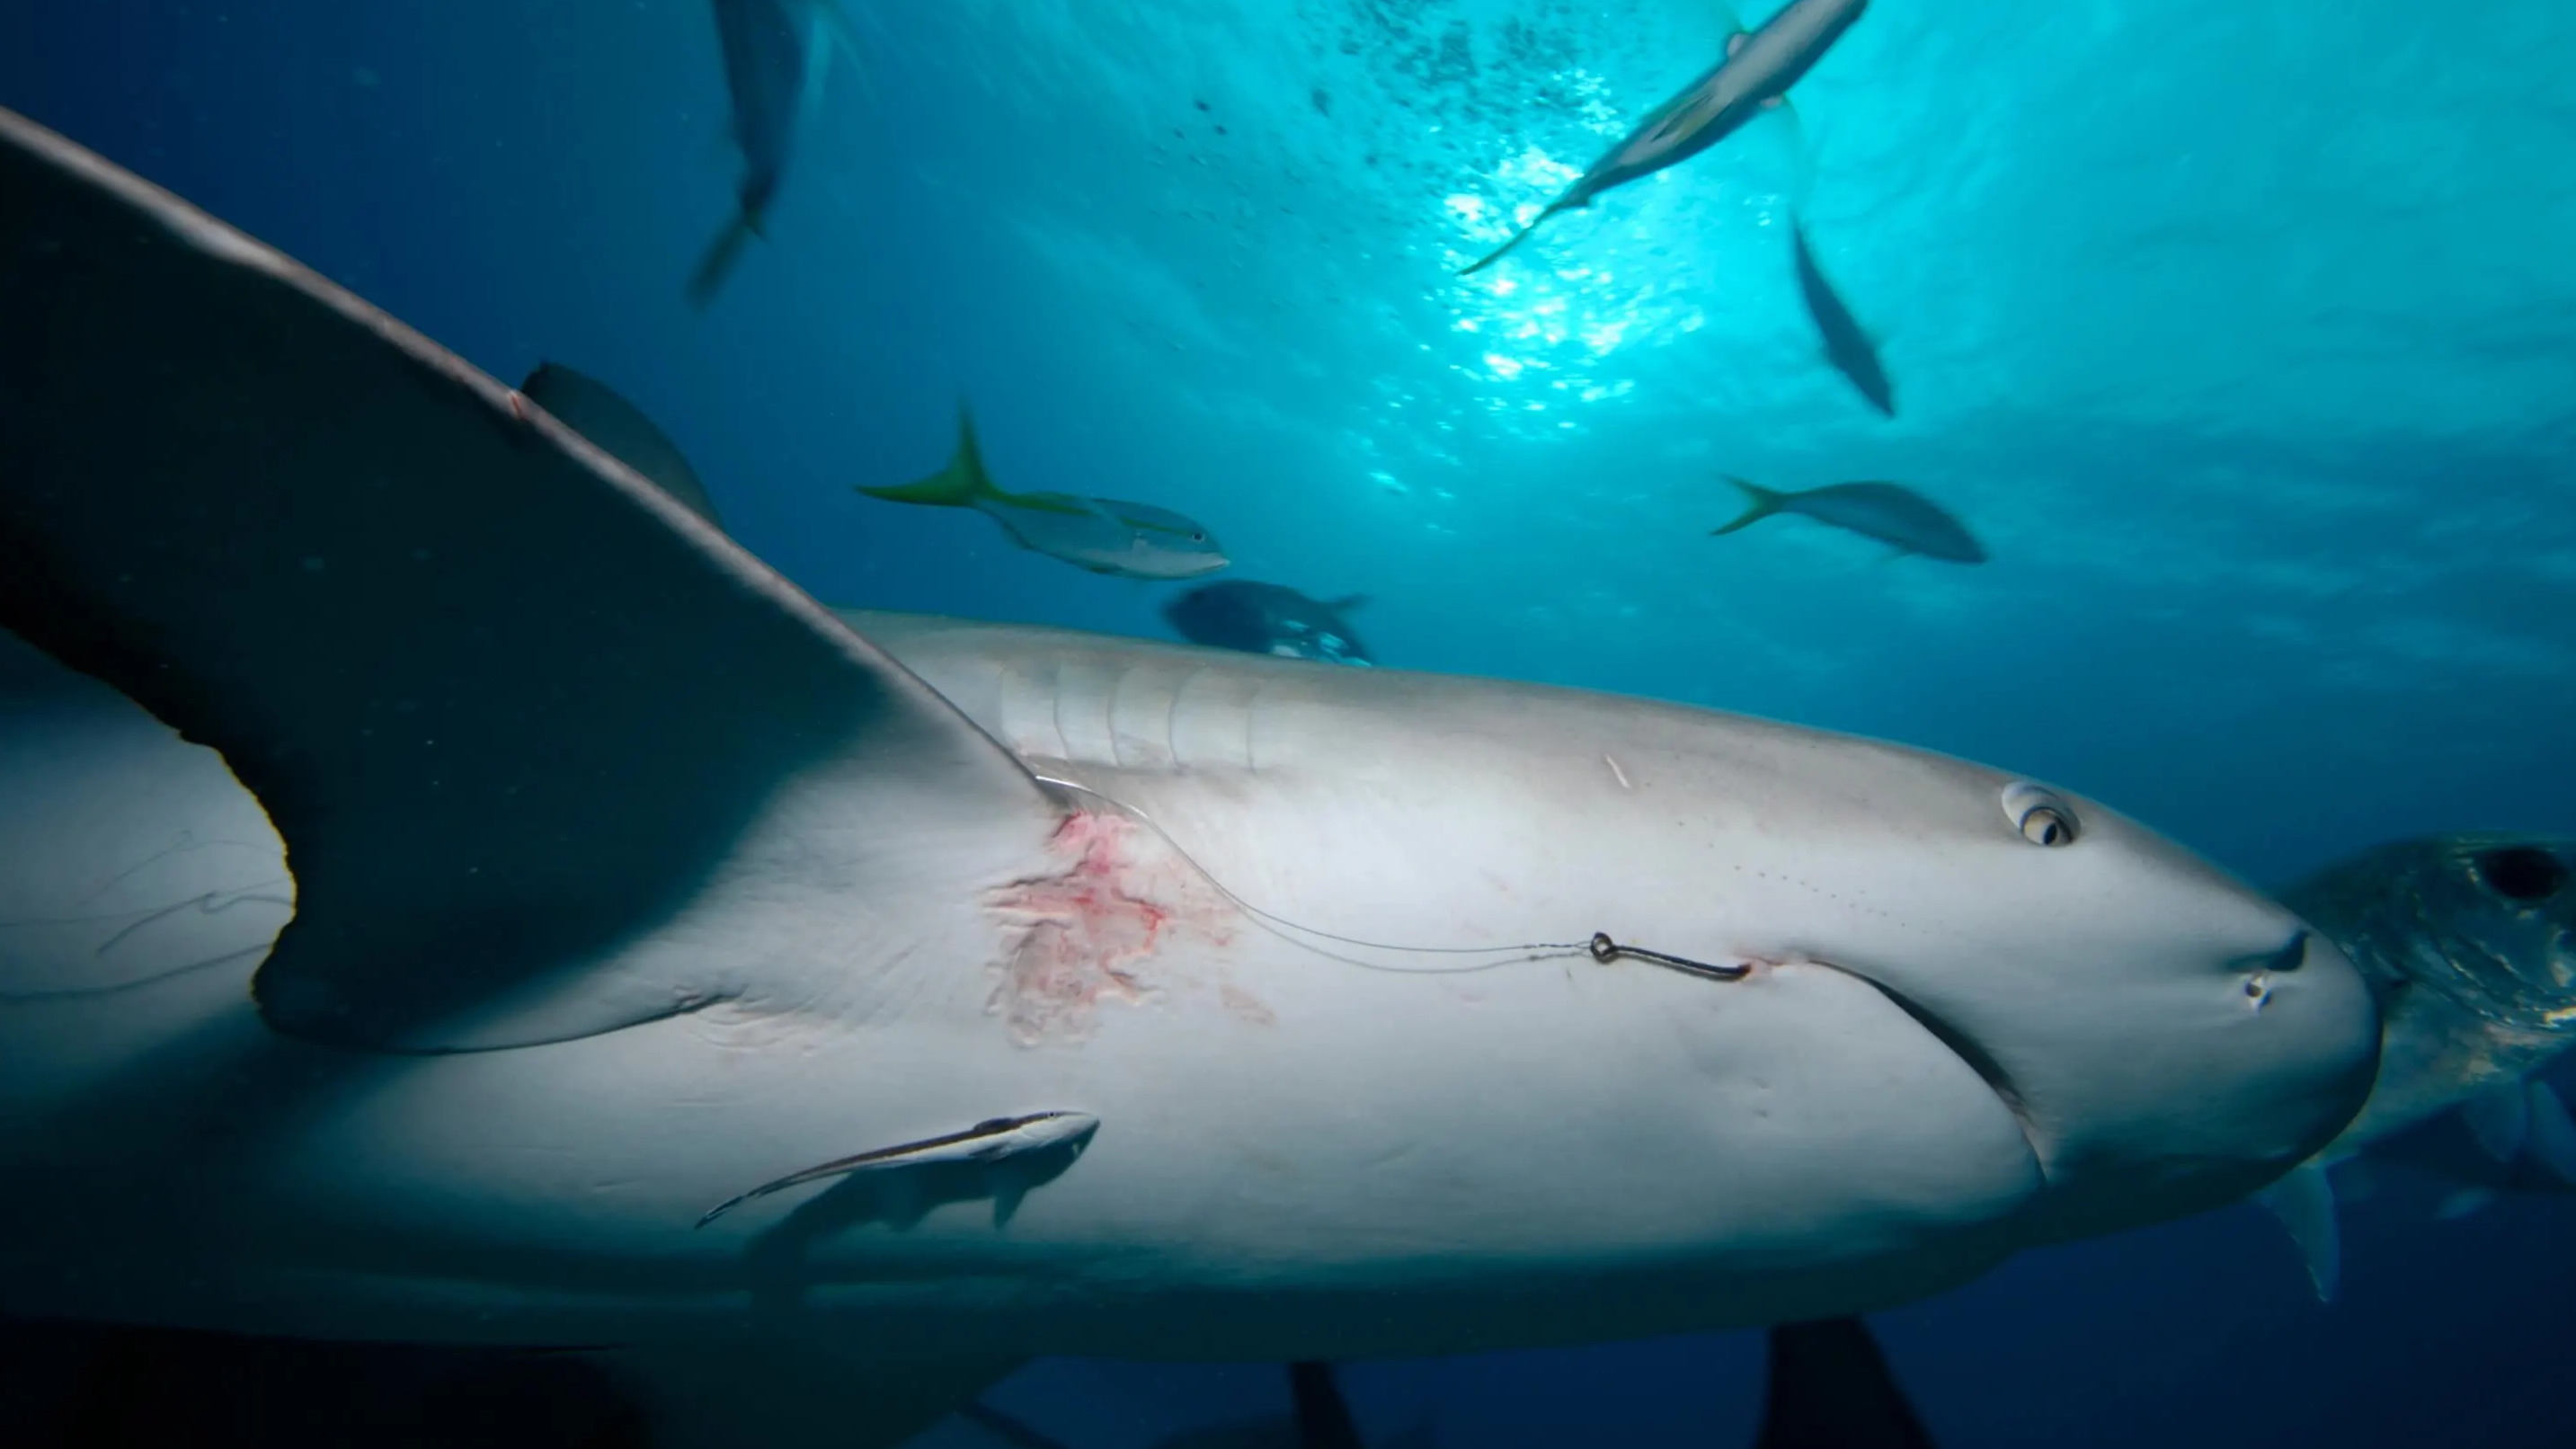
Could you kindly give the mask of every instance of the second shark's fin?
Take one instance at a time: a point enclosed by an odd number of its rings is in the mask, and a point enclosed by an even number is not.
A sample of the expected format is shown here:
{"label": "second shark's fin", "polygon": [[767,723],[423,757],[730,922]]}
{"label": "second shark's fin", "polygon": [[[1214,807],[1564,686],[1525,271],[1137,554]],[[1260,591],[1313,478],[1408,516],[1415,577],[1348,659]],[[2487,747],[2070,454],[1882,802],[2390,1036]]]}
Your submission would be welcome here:
{"label": "second shark's fin", "polygon": [[2334,1194],[2328,1168],[2310,1159],[2254,1197],[2282,1225],[2298,1251],[2318,1301],[2330,1304],[2339,1290],[2340,1259],[2339,1232]]}
{"label": "second shark's fin", "polygon": [[2509,1163],[2521,1154],[2530,1131],[2530,1100],[2524,1080],[2516,1078],[2496,1083],[2464,1102],[2459,1109],[2466,1125],[2481,1150],[2498,1163]]}
{"label": "second shark's fin", "polygon": [[285,841],[295,909],[253,981],[260,1015],[282,1033],[364,1050],[441,1051],[523,1046],[595,1034],[736,998],[862,1005],[849,965],[826,951],[716,952],[651,942],[682,913],[723,898],[735,850],[791,825],[788,807],[848,810],[831,897],[883,931],[869,949],[933,958],[933,940],[977,950],[994,927],[975,903],[996,879],[1041,868],[1062,812],[1018,762],[918,679],[664,492],[489,376],[315,273],[22,117],[0,114],[0,508],[0,626],[125,694],[190,740],[215,748]]}
{"label": "second shark's fin", "polygon": [[2534,1079],[2527,1084],[2528,1150],[2536,1163],[2563,1184],[2576,1185],[2576,1122],[2572,1122],[2567,1108],[2552,1086]]}
{"label": "second shark's fin", "polygon": [[1872,1334],[1860,1319],[1850,1317],[1774,1326],[1769,1333],[1769,1376],[1765,1413],[1754,1449],[1936,1449],[1935,1443],[1896,1380]]}

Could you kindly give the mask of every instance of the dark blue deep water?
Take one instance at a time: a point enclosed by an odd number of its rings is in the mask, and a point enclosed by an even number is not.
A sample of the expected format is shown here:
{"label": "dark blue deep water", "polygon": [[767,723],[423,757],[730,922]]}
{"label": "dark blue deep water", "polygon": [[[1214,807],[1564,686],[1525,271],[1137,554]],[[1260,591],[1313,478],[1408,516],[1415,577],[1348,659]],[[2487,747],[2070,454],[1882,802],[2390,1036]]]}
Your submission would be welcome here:
{"label": "dark blue deep water", "polygon": [[[1001,484],[1155,500],[1207,522],[1247,577],[1375,598],[1361,621],[1381,663],[1621,690],[1898,738],[2043,776],[2118,805],[2258,882],[2278,883],[2382,838],[2465,827],[2576,829],[2576,8],[2557,1],[1882,0],[1796,93],[1797,113],[1553,223],[1503,267],[1453,276],[1498,236],[1489,208],[1538,201],[1705,63],[1723,28],[1708,0],[849,0],[871,62],[839,66],[767,230],[711,309],[691,311],[681,283],[732,207],[724,80],[706,0],[20,0],[0,23],[0,100],[305,261],[507,381],[548,357],[598,374],[646,408],[688,452],[737,538],[824,601],[1165,636],[1167,586],[1089,575],[1014,547],[982,517],[857,498],[940,466],[967,397]],[[2576,1441],[2576,1198],[2517,1196],[2453,1221],[2396,1191],[2346,1208],[2346,1296],[2320,1308],[2273,1224],[2251,1207],[2020,1259],[1972,1286],[1875,1321],[1927,1420],[1946,1446],[2548,1445]],[[1729,1336],[1350,1369],[1345,1382],[1372,1431],[1432,1416],[1448,1446],[1741,1445],[1758,1406],[1760,1338]],[[1138,1446],[1190,1423],[1285,1406],[1274,1370],[1038,1363],[992,1398],[1083,1449]],[[1993,554],[1977,569],[1907,558],[1796,519],[1712,539],[1738,506],[1726,472],[1784,486],[1900,478],[1959,511]],[[1797,193],[1823,263],[1881,341],[1902,413],[1882,420],[1818,359],[1782,232]]]}

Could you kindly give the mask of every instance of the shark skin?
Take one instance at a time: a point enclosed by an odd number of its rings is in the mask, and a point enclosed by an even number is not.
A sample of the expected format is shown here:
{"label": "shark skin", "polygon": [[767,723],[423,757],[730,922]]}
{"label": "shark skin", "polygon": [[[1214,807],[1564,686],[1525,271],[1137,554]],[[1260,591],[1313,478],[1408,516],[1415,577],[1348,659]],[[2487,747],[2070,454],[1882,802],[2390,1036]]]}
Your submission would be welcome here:
{"label": "shark skin", "polygon": [[[326,1338],[614,1347],[702,1373],[706,1416],[741,1433],[739,1364],[793,1363],[821,1403],[839,1352],[950,1406],[1026,1354],[1290,1360],[1459,1352],[1765,1324],[1870,1310],[1957,1285],[2025,1247],[2173,1218],[2242,1197],[2330,1140],[2369,1090],[2379,1030],[2351,964],[2284,908],[2108,808],[1948,756],[1706,710],[1539,686],[1320,665],[1055,631],[825,610],[703,520],[494,380],[307,270],[37,126],[0,116],[0,628],[0,1018],[0,1311]],[[833,1177],[708,1211],[822,1164],[896,1157],[918,1166]],[[1054,1112],[1097,1128],[1019,1151],[1007,1123]],[[2013,812],[2038,797],[2063,825],[2043,844]],[[1587,951],[1595,932],[1666,958]]]}

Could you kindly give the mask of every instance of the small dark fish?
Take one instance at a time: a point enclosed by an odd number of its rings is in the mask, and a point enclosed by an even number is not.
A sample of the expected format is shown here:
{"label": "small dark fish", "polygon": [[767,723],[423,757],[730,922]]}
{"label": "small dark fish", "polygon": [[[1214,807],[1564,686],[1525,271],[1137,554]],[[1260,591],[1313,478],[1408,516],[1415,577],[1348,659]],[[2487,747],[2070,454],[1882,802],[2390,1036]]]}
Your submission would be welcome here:
{"label": "small dark fish", "polygon": [[1787,92],[1860,17],[1869,0],[1793,0],[1754,32],[1734,35],[1718,65],[1653,111],[1565,191],[1496,250],[1461,271],[1470,275],[1501,259],[1547,219],[1563,211],[1583,208],[1605,191],[1688,159],[1735,132],[1765,109],[1783,103]]}
{"label": "small dark fish", "polygon": [[947,467],[911,484],[856,488],[863,495],[891,502],[972,508],[992,518],[1020,545],[1093,572],[1140,579],[1167,580],[1195,577],[1223,569],[1229,561],[1211,532],[1190,518],[1149,504],[1060,493],[1007,494],[993,484],[983,465],[970,417],[961,409],[959,442]]}
{"label": "small dark fish", "polygon": [[717,528],[723,526],[700,479],[679,449],[640,409],[595,379],[558,363],[541,362],[521,385],[518,392],[603,451],[609,453]]}
{"label": "small dark fish", "polygon": [[1184,638],[1198,644],[1260,654],[1363,666],[1375,662],[1343,616],[1367,602],[1361,594],[1321,602],[1285,586],[1251,581],[1231,581],[1195,588],[1164,605],[1163,614]]}
{"label": "small dark fish", "polygon": [[1937,1449],[1864,1322],[1850,1317],[1774,1326],[1768,1334],[1770,1357],[1767,1406],[1754,1449]]}
{"label": "small dark fish", "polygon": [[1728,480],[1747,493],[1750,505],[1742,516],[1711,532],[1715,535],[1733,533],[1776,513],[1794,513],[1889,544],[1900,553],[1969,564],[1985,562],[1988,554],[1959,521],[1943,509],[1901,485],[1879,481],[1839,483],[1799,492],[1775,491],[1732,476]]}
{"label": "small dark fish", "polygon": [[713,0],[732,113],[732,134],[746,167],[737,191],[737,215],[709,247],[686,290],[692,306],[704,307],[715,295],[751,237],[762,235],[767,209],[775,198],[795,144],[820,101],[824,77],[836,45],[858,60],[856,39],[835,0]]}
{"label": "small dark fish", "polygon": [[1866,400],[1888,417],[1895,416],[1892,384],[1878,357],[1873,342],[1818,267],[1801,224],[1791,222],[1798,283],[1807,308],[1823,340],[1827,360],[1848,379]]}

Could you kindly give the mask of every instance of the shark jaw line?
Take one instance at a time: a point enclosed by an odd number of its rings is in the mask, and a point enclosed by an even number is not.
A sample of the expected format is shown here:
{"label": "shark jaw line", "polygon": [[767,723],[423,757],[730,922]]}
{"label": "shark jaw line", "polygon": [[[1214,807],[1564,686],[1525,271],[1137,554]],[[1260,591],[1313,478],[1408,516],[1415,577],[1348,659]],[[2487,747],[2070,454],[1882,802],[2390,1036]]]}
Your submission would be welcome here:
{"label": "shark jaw line", "polygon": [[1798,963],[1842,974],[1870,988],[1912,1019],[1916,1025],[1977,1076],[2009,1114],[2024,1141],[2045,1185],[2058,1184],[2050,1153],[2043,1146],[2042,1135],[2030,1113],[2025,1096],[1998,1059],[1977,1040],[1903,992],[1861,970],[1817,957],[1801,956]]}

